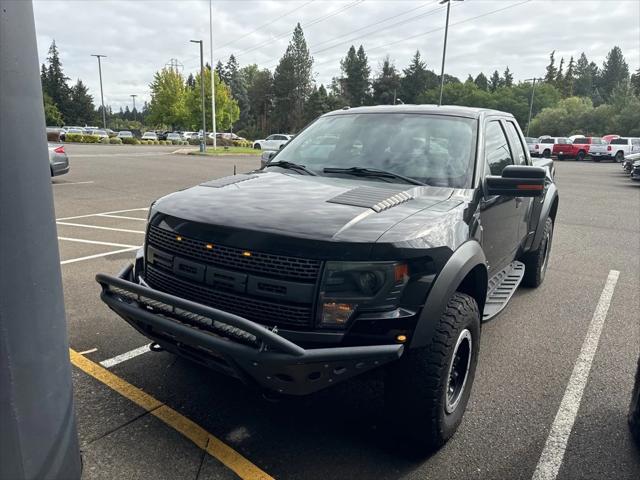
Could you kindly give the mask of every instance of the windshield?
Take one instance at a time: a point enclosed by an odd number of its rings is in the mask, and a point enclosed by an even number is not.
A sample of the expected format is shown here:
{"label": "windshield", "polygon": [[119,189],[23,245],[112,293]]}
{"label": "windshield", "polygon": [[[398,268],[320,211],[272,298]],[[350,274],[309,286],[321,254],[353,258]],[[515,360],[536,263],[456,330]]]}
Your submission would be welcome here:
{"label": "windshield", "polygon": [[132,136],[132,133],[128,131],[120,131],[118,135],[123,137],[127,137]]}
{"label": "windshield", "polygon": [[323,172],[325,168],[348,168],[355,167],[384,170],[408,177],[430,185],[466,188],[470,185],[475,151],[477,122],[473,119],[439,115],[411,114],[377,114],[345,114],[322,117],[294,138],[275,158],[276,162],[285,161],[300,164],[320,175],[335,175]]}

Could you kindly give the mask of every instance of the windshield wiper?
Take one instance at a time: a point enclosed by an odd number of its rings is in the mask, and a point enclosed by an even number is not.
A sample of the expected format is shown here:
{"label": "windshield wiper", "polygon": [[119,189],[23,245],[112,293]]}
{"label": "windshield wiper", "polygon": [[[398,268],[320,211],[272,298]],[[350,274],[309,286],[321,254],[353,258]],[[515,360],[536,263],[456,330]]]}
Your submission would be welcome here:
{"label": "windshield wiper", "polygon": [[404,181],[404,182],[415,185],[425,185],[425,184],[417,180],[393,172],[382,170],[362,167],[336,168],[331,167],[329,168],[324,168],[323,173],[342,173],[360,176],[375,177],[390,178]]}
{"label": "windshield wiper", "polygon": [[303,165],[291,162],[285,161],[277,161],[266,164],[265,168],[272,167],[278,167],[286,169],[290,169],[294,170],[301,171],[309,175],[316,176],[316,173],[308,169]]}

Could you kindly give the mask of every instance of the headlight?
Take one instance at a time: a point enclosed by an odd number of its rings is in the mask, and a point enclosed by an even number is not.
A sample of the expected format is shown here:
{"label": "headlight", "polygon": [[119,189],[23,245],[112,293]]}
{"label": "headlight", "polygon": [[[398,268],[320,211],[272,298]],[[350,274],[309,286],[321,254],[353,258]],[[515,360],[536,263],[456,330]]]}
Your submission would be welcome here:
{"label": "headlight", "polygon": [[348,322],[357,307],[366,307],[393,308],[397,303],[401,290],[408,278],[408,269],[406,263],[389,262],[326,262],[320,290],[319,307],[320,326],[327,327],[341,327]]}

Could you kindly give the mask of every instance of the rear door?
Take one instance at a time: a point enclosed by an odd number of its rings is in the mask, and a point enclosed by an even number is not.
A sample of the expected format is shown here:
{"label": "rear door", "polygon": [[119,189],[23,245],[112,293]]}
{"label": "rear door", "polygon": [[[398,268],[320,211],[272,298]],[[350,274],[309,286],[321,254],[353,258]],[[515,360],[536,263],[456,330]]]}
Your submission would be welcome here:
{"label": "rear door", "polygon": [[[515,122],[511,120],[507,120],[503,122],[507,132],[513,158],[515,165],[520,165],[525,166],[531,163],[526,153],[525,146],[522,139],[522,136]],[[533,199],[532,197],[515,197],[515,202],[516,214],[518,217],[518,229],[516,241],[518,247],[523,244],[529,232],[529,218],[531,214]]]}
{"label": "rear door", "polygon": [[[514,197],[498,195],[489,196],[485,195],[480,203],[480,219],[482,227],[482,242],[488,265],[489,277],[493,276],[512,261],[515,256],[518,244],[519,226],[521,222],[522,212]],[[501,175],[504,168],[515,163],[504,126],[499,120],[490,119],[485,122],[485,148],[484,177],[491,175]]]}

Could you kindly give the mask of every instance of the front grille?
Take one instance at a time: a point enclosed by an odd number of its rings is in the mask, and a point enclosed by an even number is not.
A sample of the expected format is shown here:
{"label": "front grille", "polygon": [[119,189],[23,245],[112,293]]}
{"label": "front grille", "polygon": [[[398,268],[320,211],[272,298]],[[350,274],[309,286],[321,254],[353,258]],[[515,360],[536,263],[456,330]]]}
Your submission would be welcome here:
{"label": "front grille", "polygon": [[179,279],[172,274],[161,271],[147,263],[145,279],[151,287],[169,294],[216,308],[268,326],[275,325],[283,325],[295,327],[310,327],[312,320],[312,305],[293,305],[280,302],[260,300],[220,290],[215,290],[208,286]]}
{"label": "front grille", "polygon": [[222,267],[228,267],[239,271],[265,274],[271,277],[312,282],[316,281],[319,275],[321,263],[317,260],[277,255],[259,252],[250,252],[250,256],[245,256],[245,250],[216,244],[212,246],[206,242],[180,236],[181,240],[176,239],[177,233],[167,231],[155,226],[150,226],[147,239],[149,245],[157,247],[168,252],[189,258],[206,261],[204,262]]}

